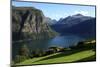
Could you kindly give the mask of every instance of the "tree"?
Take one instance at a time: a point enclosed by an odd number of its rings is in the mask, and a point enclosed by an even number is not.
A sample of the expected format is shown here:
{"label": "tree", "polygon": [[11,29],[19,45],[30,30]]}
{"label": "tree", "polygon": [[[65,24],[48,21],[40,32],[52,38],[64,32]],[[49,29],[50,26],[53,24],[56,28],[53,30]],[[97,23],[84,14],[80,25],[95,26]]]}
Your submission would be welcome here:
{"label": "tree", "polygon": [[29,58],[29,50],[27,46],[25,45],[24,45],[20,48],[19,53],[20,54],[16,55],[14,62],[15,60],[15,63],[18,63],[23,61]]}
{"label": "tree", "polygon": [[77,48],[84,48],[84,42],[82,41],[77,44]]}
{"label": "tree", "polygon": [[25,45],[23,45],[20,50],[19,54],[22,56],[26,56],[28,59],[29,55],[29,50],[27,46]]}
{"label": "tree", "polygon": [[20,55],[16,55],[15,59],[15,63],[18,63],[23,61],[27,59],[27,57],[25,56]]}

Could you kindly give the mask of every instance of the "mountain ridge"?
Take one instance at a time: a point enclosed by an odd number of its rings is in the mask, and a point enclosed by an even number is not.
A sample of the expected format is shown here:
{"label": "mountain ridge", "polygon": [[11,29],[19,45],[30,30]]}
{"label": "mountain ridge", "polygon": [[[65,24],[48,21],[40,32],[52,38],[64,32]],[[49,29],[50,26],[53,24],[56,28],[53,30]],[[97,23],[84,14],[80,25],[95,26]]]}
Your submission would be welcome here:
{"label": "mountain ridge", "polygon": [[[84,36],[88,36],[93,37],[91,36],[95,37],[96,33],[95,34],[96,30],[96,18],[82,15],[78,14],[76,14],[76,15],[69,16],[65,18],[64,17],[62,21],[61,19],[60,23],[59,20],[56,24],[52,25],[51,24],[52,29],[53,29],[57,32],[58,32],[62,35],[63,35],[67,34],[65,35],[70,34]],[[74,16],[74,19],[74,20],[70,18],[73,18],[73,16]],[[68,20],[71,22],[69,22],[65,21]],[[75,17],[78,16],[77,18]],[[70,19],[71,20],[69,20],[69,19]],[[91,33],[90,34],[90,32],[91,32]]]}

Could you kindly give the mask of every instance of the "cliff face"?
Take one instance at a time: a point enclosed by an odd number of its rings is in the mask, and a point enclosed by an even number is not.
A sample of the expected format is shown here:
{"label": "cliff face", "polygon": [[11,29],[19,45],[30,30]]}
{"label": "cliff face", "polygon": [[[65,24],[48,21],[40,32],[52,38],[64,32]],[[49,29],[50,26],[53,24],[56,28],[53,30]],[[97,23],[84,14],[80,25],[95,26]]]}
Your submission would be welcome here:
{"label": "cliff face", "polygon": [[30,39],[44,39],[49,38],[55,36],[55,32],[51,30],[51,28],[45,23],[46,21],[45,22],[45,17],[42,12],[42,11],[32,7],[13,7],[12,10],[12,38],[15,42],[15,40],[20,40],[27,39],[25,40]]}

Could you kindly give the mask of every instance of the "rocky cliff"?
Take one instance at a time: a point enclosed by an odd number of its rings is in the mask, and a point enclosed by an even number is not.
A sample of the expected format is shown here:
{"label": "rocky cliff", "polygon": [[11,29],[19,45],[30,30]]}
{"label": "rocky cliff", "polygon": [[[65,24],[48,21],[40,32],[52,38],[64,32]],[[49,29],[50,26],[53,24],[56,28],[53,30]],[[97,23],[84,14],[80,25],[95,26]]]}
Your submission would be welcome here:
{"label": "rocky cliff", "polygon": [[12,39],[13,41],[18,40],[16,41],[20,40],[35,39],[43,39],[50,38],[54,36],[55,36],[56,33],[52,30],[51,29],[48,25],[49,24],[44,23],[47,21],[45,21],[45,17],[42,12],[41,10],[31,7],[14,7],[13,5],[12,10]]}

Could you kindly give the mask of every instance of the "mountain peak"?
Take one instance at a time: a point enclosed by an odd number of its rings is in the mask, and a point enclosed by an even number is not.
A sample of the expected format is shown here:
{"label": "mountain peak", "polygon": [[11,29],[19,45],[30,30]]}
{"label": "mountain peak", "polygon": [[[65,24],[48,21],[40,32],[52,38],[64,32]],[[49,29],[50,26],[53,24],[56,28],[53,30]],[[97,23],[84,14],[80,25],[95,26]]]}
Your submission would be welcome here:
{"label": "mountain peak", "polygon": [[81,14],[75,14],[77,15],[72,15],[75,16],[84,16]]}

